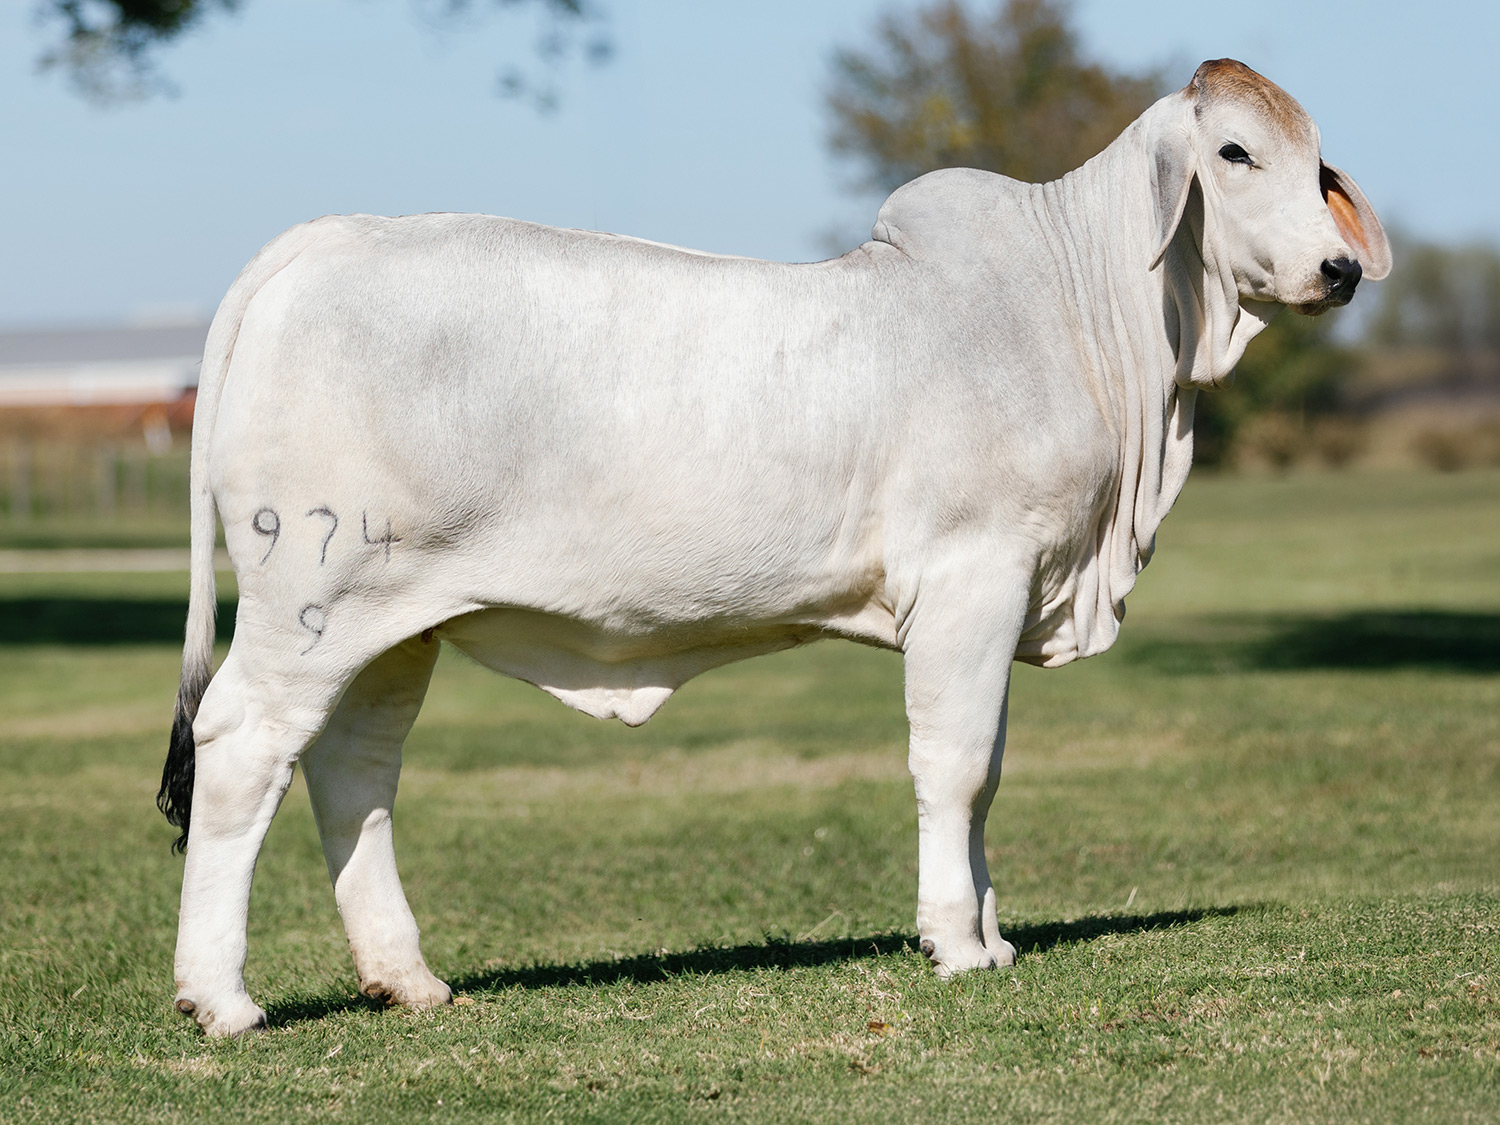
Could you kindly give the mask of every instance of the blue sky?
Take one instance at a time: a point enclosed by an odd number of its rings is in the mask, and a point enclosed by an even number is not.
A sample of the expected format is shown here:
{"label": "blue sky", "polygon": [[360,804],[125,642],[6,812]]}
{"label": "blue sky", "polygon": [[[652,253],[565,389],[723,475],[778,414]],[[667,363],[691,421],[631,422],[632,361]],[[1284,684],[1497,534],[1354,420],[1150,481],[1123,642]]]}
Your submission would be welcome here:
{"label": "blue sky", "polygon": [[[181,95],[101,111],[72,94],[60,75],[34,72],[44,41],[32,0],[0,0],[0,135],[7,170],[0,187],[0,325],[98,322],[210,309],[257,247],[289,225],[326,212],[483,211],[561,225],[605,229],[716,251],[791,260],[821,257],[827,230],[868,231],[877,201],[847,193],[851,170],[828,157],[822,96],[834,47],[866,44],[879,13],[913,5],[881,0],[757,0],[755,4],[672,0],[601,0],[617,54],[607,66],[561,72],[562,109],[547,116],[493,94],[497,73],[510,62],[529,64],[533,32],[525,15],[500,15],[459,31],[435,31],[415,15],[412,0],[245,0],[241,14],[214,21],[160,57]],[[1259,0],[1242,6],[1183,0],[1077,0],[1074,19],[1090,52],[1120,66],[1168,65],[1172,82],[1185,81],[1202,58],[1234,55],[1298,96],[1321,125],[1325,156],[1354,175],[1388,224],[1431,239],[1500,238],[1496,143],[1500,133],[1500,5]]]}

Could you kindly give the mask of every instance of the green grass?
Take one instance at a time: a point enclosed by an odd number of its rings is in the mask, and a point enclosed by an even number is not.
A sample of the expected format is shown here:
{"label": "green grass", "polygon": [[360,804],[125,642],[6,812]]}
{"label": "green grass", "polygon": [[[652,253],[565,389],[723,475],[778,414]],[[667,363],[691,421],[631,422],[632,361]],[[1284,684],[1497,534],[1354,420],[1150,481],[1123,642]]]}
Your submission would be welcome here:
{"label": "green grass", "polygon": [[[830,644],[737,665],[693,681],[644,729],[597,723],[446,653],[408,751],[398,816],[398,851],[430,963],[469,1004],[430,1013],[381,1012],[354,993],[354,982],[304,794],[295,786],[270,834],[252,899],[250,990],[272,1015],[270,1032],[233,1043],[207,1042],[169,1007],[179,862],[152,804],[176,679],[184,575],[0,577],[0,1118],[11,1120],[540,1120],[973,1121],[1494,1121],[1500,1114],[1500,473],[1365,475],[1195,479],[1165,527],[1116,651],[1062,671],[1017,670],[1006,772],[988,834],[1005,931],[1024,953],[1015,970],[937,982],[914,949],[915,812],[905,769],[899,661],[889,654]],[[49,622],[30,636],[15,620],[23,611]]]}
{"label": "green grass", "polygon": [[20,519],[10,515],[0,516],[0,550],[24,550],[69,548],[84,549],[185,548],[189,542],[187,512],[171,513],[152,510],[122,512],[103,517],[69,513],[49,514]]}

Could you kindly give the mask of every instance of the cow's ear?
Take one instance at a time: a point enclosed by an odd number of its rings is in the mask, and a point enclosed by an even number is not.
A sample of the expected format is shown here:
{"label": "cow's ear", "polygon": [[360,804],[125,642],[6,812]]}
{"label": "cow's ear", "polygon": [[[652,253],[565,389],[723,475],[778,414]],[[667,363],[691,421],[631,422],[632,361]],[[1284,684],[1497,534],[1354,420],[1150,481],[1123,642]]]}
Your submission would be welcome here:
{"label": "cow's ear", "polygon": [[1148,268],[1154,270],[1163,258],[1182,220],[1196,170],[1196,164],[1191,141],[1185,129],[1171,129],[1158,138],[1154,146],[1152,170],[1152,183],[1157,221],[1157,244]]}
{"label": "cow's ear", "polygon": [[1339,169],[1324,162],[1321,166],[1320,179],[1321,191],[1341,236],[1358,257],[1365,279],[1379,280],[1389,275],[1392,263],[1391,250],[1383,229],[1373,210],[1351,177]]}

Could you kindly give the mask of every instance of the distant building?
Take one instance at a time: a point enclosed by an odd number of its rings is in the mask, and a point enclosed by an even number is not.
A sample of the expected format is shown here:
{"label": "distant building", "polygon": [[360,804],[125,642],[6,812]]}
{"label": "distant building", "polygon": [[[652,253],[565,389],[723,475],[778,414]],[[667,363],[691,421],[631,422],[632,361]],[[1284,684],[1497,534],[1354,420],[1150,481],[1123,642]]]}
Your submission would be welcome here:
{"label": "distant building", "polygon": [[0,407],[136,406],[175,404],[196,387],[208,323],[150,326],[67,328],[0,331]]}
{"label": "distant building", "polygon": [[23,439],[114,440],[133,434],[156,453],[172,447],[172,431],[184,431],[190,426],[207,327],[207,322],[127,326],[55,328],[0,331],[0,434]]}

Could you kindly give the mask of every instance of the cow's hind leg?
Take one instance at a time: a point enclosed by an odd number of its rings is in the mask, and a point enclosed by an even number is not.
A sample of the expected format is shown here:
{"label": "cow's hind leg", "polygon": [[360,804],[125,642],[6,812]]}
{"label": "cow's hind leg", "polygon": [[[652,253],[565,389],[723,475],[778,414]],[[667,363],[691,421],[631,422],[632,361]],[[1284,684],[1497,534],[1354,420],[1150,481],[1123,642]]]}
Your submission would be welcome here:
{"label": "cow's hind leg", "polygon": [[265,1012],[248,996],[242,980],[247,948],[246,929],[250,887],[261,843],[290,782],[295,761],[318,734],[338,694],[340,680],[310,674],[286,675],[254,662],[254,644],[240,636],[206,692],[194,724],[195,770],[175,965],[177,1009],[193,1016],[208,1035],[232,1036],[265,1024]]}
{"label": "cow's hind leg", "polygon": [[425,695],[439,647],[436,640],[413,638],[378,657],[353,680],[317,741],[303,756],[303,770],[362,992],[387,1003],[423,1008],[450,1002],[450,988],[430,972],[420,952],[418,929],[401,887],[394,857],[392,818],[403,743]]}

